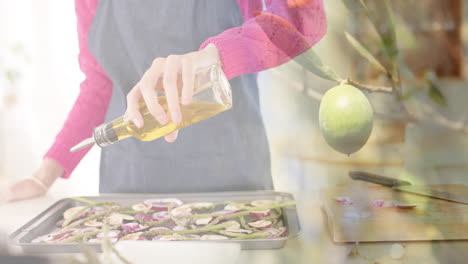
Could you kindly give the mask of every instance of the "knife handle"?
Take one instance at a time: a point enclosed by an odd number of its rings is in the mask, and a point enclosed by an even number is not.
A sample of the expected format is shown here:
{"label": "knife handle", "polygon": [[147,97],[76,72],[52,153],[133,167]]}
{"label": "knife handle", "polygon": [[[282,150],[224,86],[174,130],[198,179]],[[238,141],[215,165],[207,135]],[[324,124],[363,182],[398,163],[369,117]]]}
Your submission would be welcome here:
{"label": "knife handle", "polygon": [[382,176],[367,172],[359,171],[351,171],[350,170],[349,175],[352,179],[370,182],[377,184],[383,185],[389,187],[393,187],[405,185],[411,185],[411,183],[406,181],[396,179]]}

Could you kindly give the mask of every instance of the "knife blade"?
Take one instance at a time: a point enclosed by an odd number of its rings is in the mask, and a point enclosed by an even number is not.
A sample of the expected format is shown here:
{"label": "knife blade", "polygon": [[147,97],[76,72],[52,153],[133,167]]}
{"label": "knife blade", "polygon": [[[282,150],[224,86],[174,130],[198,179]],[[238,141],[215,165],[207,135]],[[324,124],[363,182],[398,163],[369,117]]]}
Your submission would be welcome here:
{"label": "knife blade", "polygon": [[[450,201],[459,203],[468,204],[468,186],[461,184],[446,184],[444,190],[439,189],[435,188],[430,185],[413,185],[410,182],[396,179],[362,171],[350,171],[349,175],[352,179],[370,182],[392,188],[392,189],[405,192],[436,198]],[[456,190],[456,193],[455,193],[450,190]]]}

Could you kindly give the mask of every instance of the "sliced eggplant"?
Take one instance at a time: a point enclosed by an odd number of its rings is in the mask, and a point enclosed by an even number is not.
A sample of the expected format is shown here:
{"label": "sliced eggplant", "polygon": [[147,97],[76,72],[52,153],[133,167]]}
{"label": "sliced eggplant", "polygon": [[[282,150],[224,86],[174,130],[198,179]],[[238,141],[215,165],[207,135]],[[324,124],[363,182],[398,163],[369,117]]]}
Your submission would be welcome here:
{"label": "sliced eggplant", "polygon": [[131,223],[122,224],[121,226],[121,229],[125,231],[131,232],[135,232],[139,230],[140,230],[140,224],[136,222],[133,222]]}

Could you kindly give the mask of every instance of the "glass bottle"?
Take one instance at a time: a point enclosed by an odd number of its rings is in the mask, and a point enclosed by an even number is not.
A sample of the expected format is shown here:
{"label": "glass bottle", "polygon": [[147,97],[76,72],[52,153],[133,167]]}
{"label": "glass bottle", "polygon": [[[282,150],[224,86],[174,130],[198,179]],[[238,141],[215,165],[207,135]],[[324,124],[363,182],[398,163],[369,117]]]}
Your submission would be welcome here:
{"label": "glass bottle", "polygon": [[[180,129],[208,118],[224,111],[232,108],[232,97],[230,85],[219,64],[211,66],[197,71],[194,84],[194,93],[190,105],[181,105],[182,122],[176,125],[171,121],[162,126],[149,112],[144,102],[140,102],[140,111],[144,120],[144,124],[142,128],[138,128],[130,121],[125,120],[124,115],[110,122],[102,124],[94,129],[93,133],[93,137],[89,138],[75,146],[70,150],[73,152],[94,144],[104,147],[108,146],[116,142],[130,137],[134,137],[143,141],[149,141],[154,140],[178,129]],[[170,119],[170,115],[168,110],[165,96],[158,96],[158,101],[161,105]],[[182,83],[178,82],[179,92],[181,89]]]}

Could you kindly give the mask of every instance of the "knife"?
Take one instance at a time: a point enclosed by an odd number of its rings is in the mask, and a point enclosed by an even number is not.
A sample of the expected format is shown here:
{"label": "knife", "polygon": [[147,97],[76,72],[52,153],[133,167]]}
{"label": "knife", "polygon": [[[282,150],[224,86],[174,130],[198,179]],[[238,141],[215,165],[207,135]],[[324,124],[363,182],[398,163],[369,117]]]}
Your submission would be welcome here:
{"label": "knife", "polygon": [[420,195],[427,196],[450,201],[459,203],[468,204],[468,186],[461,184],[447,184],[445,189],[450,189],[457,190],[456,193],[444,190],[437,189],[430,185],[414,185],[410,182],[387,177],[367,172],[361,171],[350,171],[349,175],[352,179],[364,181],[373,183],[385,186],[390,187],[395,190],[412,193]]}

